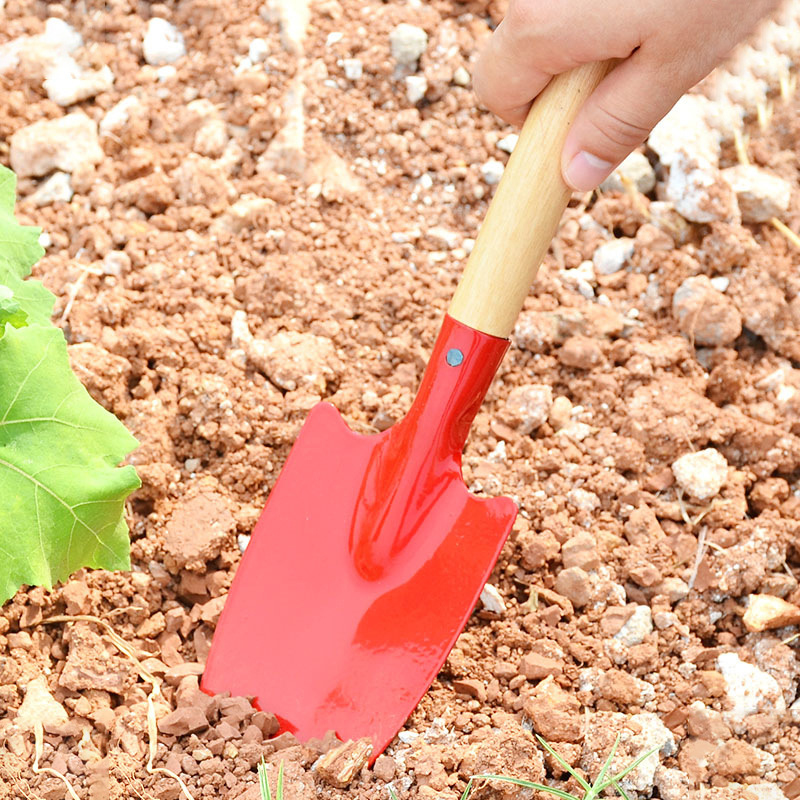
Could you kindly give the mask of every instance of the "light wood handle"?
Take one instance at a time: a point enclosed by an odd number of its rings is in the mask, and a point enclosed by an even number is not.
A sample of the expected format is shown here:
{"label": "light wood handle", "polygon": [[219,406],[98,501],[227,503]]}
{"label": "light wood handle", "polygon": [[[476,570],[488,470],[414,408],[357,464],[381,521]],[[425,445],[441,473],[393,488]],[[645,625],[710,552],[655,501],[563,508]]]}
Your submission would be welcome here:
{"label": "light wood handle", "polygon": [[449,315],[462,323],[487,334],[507,339],[511,332],[571,194],[561,175],[561,151],[569,128],[584,101],[613,66],[613,62],[600,62],[581,66],[554,78],[533,104],[494,196],[449,309]]}

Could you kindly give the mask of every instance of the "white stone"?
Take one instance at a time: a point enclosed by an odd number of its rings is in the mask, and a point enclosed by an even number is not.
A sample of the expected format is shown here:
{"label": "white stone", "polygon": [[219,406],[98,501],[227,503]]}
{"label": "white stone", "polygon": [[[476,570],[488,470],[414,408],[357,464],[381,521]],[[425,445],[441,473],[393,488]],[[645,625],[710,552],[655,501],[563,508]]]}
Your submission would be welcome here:
{"label": "white stone", "polygon": [[389,36],[391,52],[392,56],[400,67],[415,68],[420,57],[426,51],[428,40],[427,33],[419,27],[405,23],[401,23],[392,30]]}
{"label": "white stone", "polygon": [[494,185],[498,183],[502,177],[504,171],[504,167],[503,163],[493,158],[491,158],[483,164],[480,169],[483,178],[486,183],[490,185]]}
{"label": "white stone", "polygon": [[603,275],[613,274],[621,270],[633,255],[635,247],[634,239],[627,237],[621,237],[601,244],[594,252],[592,259],[596,272]]}
{"label": "white stone", "polygon": [[409,102],[414,106],[423,99],[428,88],[428,83],[426,78],[422,75],[413,75],[405,77],[406,94]]}
{"label": "white stone", "polygon": [[726,292],[729,287],[730,283],[730,279],[726,276],[716,276],[710,279],[711,285],[718,291],[722,293]]}
{"label": "white stone", "polygon": [[256,38],[251,41],[248,50],[248,57],[252,64],[256,64],[264,61],[269,51],[267,43],[263,38]]}
{"label": "white stone", "polygon": [[496,145],[500,150],[510,154],[512,153],[519,139],[519,134],[512,133],[507,135],[499,140]]}
{"label": "white stone", "polygon": [[601,190],[622,192],[626,190],[625,181],[629,181],[640,193],[646,194],[654,189],[656,182],[655,172],[647,157],[639,151],[633,151],[600,186]]}
{"label": "white stone", "polygon": [[460,65],[453,73],[453,83],[459,86],[465,87],[469,85],[471,78],[470,74],[466,68]]}
{"label": "white stone", "polygon": [[660,800],[687,800],[691,795],[691,791],[693,784],[685,774],[681,770],[667,768],[663,766],[659,766],[656,770],[654,775],[655,785],[658,788]]}
{"label": "white stone", "polygon": [[363,74],[363,64],[361,60],[356,58],[347,58],[342,60],[342,65],[345,76],[348,80],[354,81],[360,79]]}
{"label": "white stone", "polygon": [[482,591],[480,595],[480,601],[484,609],[490,612],[498,614],[503,614],[506,609],[505,603],[500,593],[496,587],[487,583]]}
{"label": "white stone", "polygon": [[30,202],[39,207],[50,205],[57,202],[68,202],[72,199],[73,193],[70,175],[63,172],[56,172],[46,180],[45,180],[29,198]]}
{"label": "white stone", "polygon": [[201,155],[217,159],[221,157],[224,152],[229,140],[227,125],[224,119],[220,117],[214,117],[209,119],[196,131],[193,142],[193,151]]}
{"label": "white stone", "polygon": [[163,83],[169,81],[177,75],[177,70],[172,64],[168,64],[158,67],[156,70],[156,75],[159,82]]}
{"label": "white stone", "polygon": [[788,210],[791,198],[791,185],[786,181],[754,165],[739,165],[722,170],[721,175],[730,185],[736,194],[743,221],[749,223],[767,222],[774,217],[782,218]]}
{"label": "white stone", "polygon": [[461,234],[457,232],[449,230],[443,227],[438,226],[432,228],[427,231],[426,237],[435,245],[443,248],[452,250],[459,246],[461,239]]}
{"label": "white stone", "polygon": [[521,434],[526,435],[531,433],[547,421],[553,401],[553,395],[551,386],[540,384],[528,384],[512,388],[503,410]]}
{"label": "white stone", "polygon": [[624,645],[631,646],[642,643],[647,636],[653,631],[653,620],[650,607],[645,605],[638,605],[633,614],[626,622],[620,630],[615,634],[614,638],[622,642]]}
{"label": "white stone", "polygon": [[777,784],[771,783],[760,783],[747,785],[746,794],[756,800],[789,800]]}
{"label": "white stone", "polygon": [[33,730],[37,722],[41,724],[45,731],[57,730],[68,722],[68,714],[62,705],[58,703],[50,692],[45,677],[40,677],[28,682],[25,698],[17,713],[15,724],[23,731]]}
{"label": "white stone", "polygon": [[566,498],[568,503],[580,510],[590,513],[600,507],[601,502],[598,496],[594,493],[584,489],[576,487],[569,491]]}
{"label": "white stone", "polygon": [[709,126],[705,118],[708,107],[713,105],[706,97],[694,94],[683,95],[666,116],[655,126],[648,139],[648,145],[658,156],[661,163],[665,166],[671,166],[677,158],[688,153],[714,166],[719,163],[721,134]]}
{"label": "white stone", "polygon": [[56,169],[71,172],[82,166],[99,164],[105,155],[99,145],[96,123],[82,112],[76,112],[53,120],[42,120],[17,130],[10,139],[10,157],[11,167],[19,177],[42,176]]}
{"label": "white stone", "polygon": [[244,553],[251,540],[251,534],[237,534],[237,543],[240,553]]}
{"label": "white stone", "polygon": [[143,53],[145,60],[148,64],[156,66],[174,63],[185,55],[186,51],[183,36],[172,24],[163,18],[154,17],[149,20],[143,40]]}
{"label": "white stone", "polygon": [[736,733],[744,732],[746,718],[753,714],[764,712],[774,712],[781,716],[786,712],[786,702],[778,682],[770,675],[751,664],[741,661],[736,653],[724,653],[717,657],[717,669],[723,675],[726,685],[727,710],[723,714]]}
{"label": "white stone", "polygon": [[691,156],[679,156],[672,162],[666,186],[666,195],[680,215],[691,222],[708,223],[716,221],[737,222],[740,216],[736,195],[729,183],[723,180],[719,170],[708,161]]}
{"label": "white stone", "polygon": [[44,33],[41,38],[59,47],[63,52],[70,53],[74,52],[83,46],[83,40],[81,34],[66,22],[56,17],[51,17],[46,20]]}
{"label": "white stone", "polygon": [[698,500],[707,500],[716,496],[724,485],[727,479],[728,464],[725,458],[717,449],[708,448],[700,451],[683,455],[672,464],[672,470],[679,485],[682,489]]}
{"label": "white stone", "polygon": [[98,70],[85,70],[71,59],[71,64],[63,62],[50,71],[43,84],[49,99],[63,107],[69,106],[112,89],[114,82],[114,75],[109,67],[105,66]]}
{"label": "white stone", "polygon": [[99,128],[101,135],[116,134],[126,125],[130,118],[131,113],[143,107],[138,97],[132,95],[128,95],[117,103],[105,114],[100,123]]}

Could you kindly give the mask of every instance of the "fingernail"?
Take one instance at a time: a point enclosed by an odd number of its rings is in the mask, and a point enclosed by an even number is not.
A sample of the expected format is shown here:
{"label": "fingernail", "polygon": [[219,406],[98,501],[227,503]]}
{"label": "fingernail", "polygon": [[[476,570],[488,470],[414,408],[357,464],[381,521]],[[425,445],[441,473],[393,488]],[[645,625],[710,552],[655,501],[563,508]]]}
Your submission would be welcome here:
{"label": "fingernail", "polygon": [[580,151],[572,159],[564,171],[564,178],[566,182],[573,190],[584,192],[595,188],[611,173],[614,164],[585,151]]}

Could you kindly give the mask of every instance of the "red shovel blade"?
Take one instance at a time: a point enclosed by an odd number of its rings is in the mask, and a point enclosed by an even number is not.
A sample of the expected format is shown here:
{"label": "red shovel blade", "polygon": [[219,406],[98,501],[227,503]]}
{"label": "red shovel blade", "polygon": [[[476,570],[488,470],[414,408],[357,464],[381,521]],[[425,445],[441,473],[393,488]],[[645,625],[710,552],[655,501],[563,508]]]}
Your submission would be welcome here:
{"label": "red shovel blade", "polygon": [[284,729],[305,740],[334,729],[341,738],[372,737],[374,759],[399,730],[435,677],[477,601],[516,515],[516,505],[508,498],[480,499],[468,493],[461,475],[461,452],[468,430],[508,343],[446,319],[416,401],[406,418],[385,433],[365,437],[350,431],[332,406],[322,403],[311,412],[272,491],[236,575],[214,637],[201,686],[208,692],[253,696],[258,707],[277,714]]}

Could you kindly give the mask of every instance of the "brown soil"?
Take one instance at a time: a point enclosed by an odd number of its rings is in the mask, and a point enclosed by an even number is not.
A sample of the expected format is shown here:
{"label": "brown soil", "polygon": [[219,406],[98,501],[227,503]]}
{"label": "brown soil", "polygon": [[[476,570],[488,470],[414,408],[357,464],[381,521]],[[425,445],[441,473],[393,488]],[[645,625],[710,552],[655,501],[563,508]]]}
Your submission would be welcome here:
{"label": "brown soil", "polygon": [[[767,783],[800,797],[800,735],[791,713],[800,674],[795,626],[749,633],[742,621],[748,594],[770,594],[800,606],[800,349],[800,253],[770,225],[693,225],[681,245],[649,221],[649,198],[615,194],[573,200],[528,301],[512,347],[476,421],[464,459],[464,477],[473,491],[514,496],[522,509],[491,580],[504,599],[504,612],[476,611],[434,684],[385,756],[336,789],[343,752],[314,769],[318,757],[339,745],[333,738],[300,744],[289,734],[270,740],[276,720],[237,698],[204,698],[196,683],[240,555],[237,537],[249,534],[308,409],[322,397],[335,404],[356,431],[383,430],[406,411],[491,192],[479,169],[489,158],[506,159],[495,143],[508,132],[451,78],[459,67],[469,68],[484,37],[503,14],[504,2],[385,4],[377,0],[317,0],[302,49],[281,38],[280,25],[253,0],[192,0],[158,5],[126,0],[77,4],[7,0],[2,40],[40,32],[47,15],[63,17],[84,36],[83,63],[113,68],[115,87],[79,105],[95,121],[131,93],[141,104],[119,130],[102,138],[102,163],[72,173],[73,200],[37,208],[25,200],[41,181],[20,180],[20,218],[45,228],[53,244],[35,272],[58,297],[57,309],[77,372],[95,398],[121,418],[142,444],[132,457],[144,484],[130,501],[132,573],[83,572],[55,590],[21,590],[0,616],[0,797],[66,797],[60,778],[32,773],[33,735],[19,724],[18,712],[30,683],[41,676],[69,716],[47,725],[41,763],[67,775],[80,798],[178,798],[182,790],[174,776],[147,773],[149,684],[95,622],[41,623],[52,615],[94,615],[107,620],[164,688],[155,703],[159,732],[155,764],[181,776],[191,796],[255,800],[256,762],[286,766],[287,797],[386,798],[388,781],[400,797],[456,798],[470,775],[488,770],[571,787],[557,763],[538,748],[530,731],[544,735],[569,762],[593,776],[620,731],[619,767],[657,743],[660,768],[633,781],[632,796],[684,797],[704,786],[707,798],[773,797],[745,787]],[[730,277],[729,296],[746,325],[730,346],[702,347],[672,314],[672,294],[693,275]],[[786,223],[800,228],[798,102],[777,108],[769,131],[751,130],[750,158],[792,182],[796,192]],[[630,267],[596,281],[604,304],[588,300],[561,273],[591,257],[602,237],[592,223],[637,241]],[[1,139],[32,122],[62,116],[34,76],[22,69],[2,78]],[[389,52],[389,32],[401,21],[424,27],[431,39],[420,66],[430,87],[420,107],[410,106]],[[727,483],[713,501],[695,501],[676,486],[670,464],[681,454],[714,446],[729,462]],[[149,16],[169,18],[185,35],[188,54],[164,80],[142,60],[141,37]],[[748,663],[779,687],[736,718],[735,689],[723,676],[726,653]],[[556,400],[547,418],[526,421],[507,401],[516,388],[545,383]],[[305,86],[305,141],[301,150],[282,139],[299,81]],[[267,41],[266,69],[233,70],[256,36]],[[188,104],[201,97],[225,124],[209,130]],[[511,785],[494,784],[475,793],[482,798],[527,796]],[[345,79],[342,58],[360,58],[364,76]]]}

